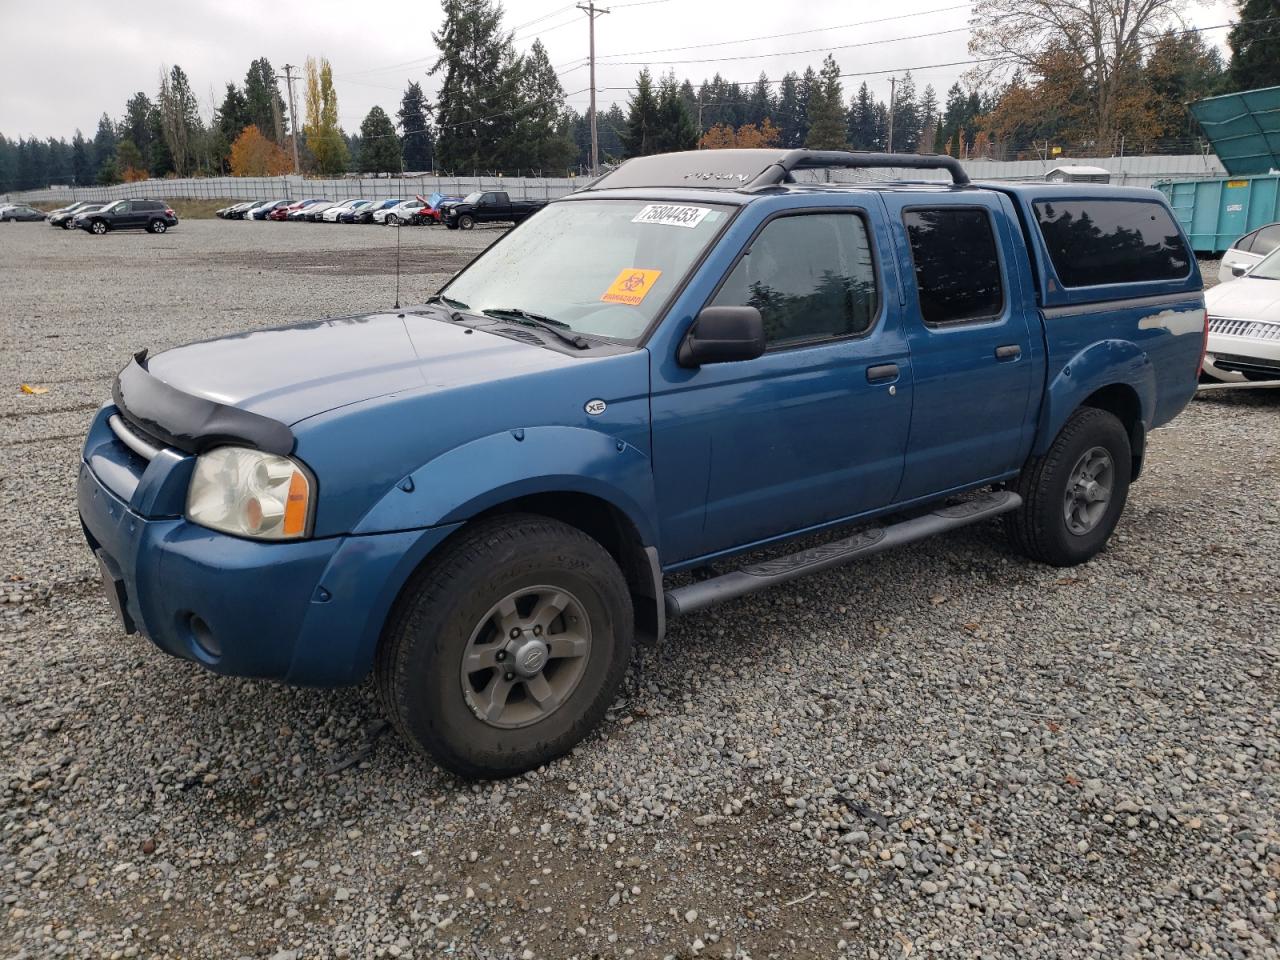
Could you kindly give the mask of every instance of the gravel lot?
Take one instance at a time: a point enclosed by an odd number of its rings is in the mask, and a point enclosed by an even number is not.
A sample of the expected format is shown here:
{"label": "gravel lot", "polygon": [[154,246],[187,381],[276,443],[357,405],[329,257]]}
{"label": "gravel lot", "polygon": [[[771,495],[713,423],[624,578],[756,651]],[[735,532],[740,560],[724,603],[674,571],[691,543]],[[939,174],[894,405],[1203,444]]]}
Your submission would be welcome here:
{"label": "gravel lot", "polygon": [[[502,784],[465,784],[420,761],[386,731],[370,687],[325,692],[216,677],[120,633],[100,592],[73,506],[78,449],[87,422],[131,352],[257,326],[390,305],[395,232],[374,227],[188,221],[167,236],[67,234],[37,223],[0,225],[0,321],[3,325],[0,507],[0,958],[93,957],[861,957],[1280,957],[1280,637],[1280,391],[1209,394],[1152,439],[1147,469],[1109,551],[1070,572],[1029,565],[1009,552],[995,526],[972,528],[677,622],[664,649],[643,651],[603,731],[547,770]],[[405,303],[420,299],[499,233],[402,230]],[[48,386],[41,396],[20,393],[21,382]]]}

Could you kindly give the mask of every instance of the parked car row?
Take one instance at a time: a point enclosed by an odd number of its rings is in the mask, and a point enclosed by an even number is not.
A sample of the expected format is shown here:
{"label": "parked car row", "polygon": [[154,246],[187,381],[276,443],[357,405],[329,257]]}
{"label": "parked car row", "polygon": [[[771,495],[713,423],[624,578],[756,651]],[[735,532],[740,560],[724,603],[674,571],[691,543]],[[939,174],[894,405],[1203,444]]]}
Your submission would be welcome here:
{"label": "parked car row", "polygon": [[442,197],[436,200],[419,198],[405,200],[400,198],[372,199],[354,197],[339,201],[319,199],[251,201],[232,205],[217,211],[215,215],[224,219],[326,222],[333,223],[374,223],[386,225],[417,224],[439,222],[438,205]]}
{"label": "parked car row", "polygon": [[369,199],[354,197],[339,201],[316,199],[293,200],[285,199],[250,201],[235,204],[216,211],[219,218],[242,220],[277,220],[350,223],[375,223],[393,226],[404,225],[442,224],[451,229],[470,229],[479,223],[519,223],[546,205],[546,201],[513,199],[505,191],[473,192],[465,197],[450,197],[437,193],[408,200],[399,198]]}
{"label": "parked car row", "polygon": [[[143,229],[152,233],[162,234],[179,223],[175,211],[162,200],[125,199],[104,203],[82,201],[45,213],[37,211],[38,217],[13,217],[13,219],[45,219],[51,226],[65,229],[78,228],[97,235],[124,229]],[[7,219],[3,211],[29,208],[0,208],[0,218]]]}
{"label": "parked car row", "polygon": [[0,205],[0,222],[19,221],[36,221],[45,219],[45,213],[23,204],[11,204],[7,205]]}
{"label": "parked car row", "polygon": [[1280,380],[1280,221],[1259,227],[1237,240],[1223,257],[1219,270],[1219,284],[1206,291],[1208,334],[1202,379],[1209,382],[1243,383]]}

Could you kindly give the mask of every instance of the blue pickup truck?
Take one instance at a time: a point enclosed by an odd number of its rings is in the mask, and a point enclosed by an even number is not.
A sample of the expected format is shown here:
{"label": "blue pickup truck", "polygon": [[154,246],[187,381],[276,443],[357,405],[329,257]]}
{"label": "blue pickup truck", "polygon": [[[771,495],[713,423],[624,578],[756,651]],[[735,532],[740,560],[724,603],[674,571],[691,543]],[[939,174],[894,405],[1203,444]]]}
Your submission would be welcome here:
{"label": "blue pickup truck", "polygon": [[[1158,192],[1075,184],[973,184],[949,157],[731,149],[637,158],[530,217],[418,307],[258,330],[131,359],[93,422],[83,451],[77,506],[123,628],[216,672],[312,685],[358,684],[372,672],[388,715],[410,743],[465,776],[510,776],[566,752],[600,720],[622,681],[634,640],[661,640],[669,619],[930,535],[1000,516],[1018,550],[1045,564],[1076,565],[1103,550],[1141,468],[1151,430],[1174,418],[1194,395],[1206,337],[1201,277],[1187,241]],[[819,182],[833,168],[935,168],[951,175],[942,181]]]}

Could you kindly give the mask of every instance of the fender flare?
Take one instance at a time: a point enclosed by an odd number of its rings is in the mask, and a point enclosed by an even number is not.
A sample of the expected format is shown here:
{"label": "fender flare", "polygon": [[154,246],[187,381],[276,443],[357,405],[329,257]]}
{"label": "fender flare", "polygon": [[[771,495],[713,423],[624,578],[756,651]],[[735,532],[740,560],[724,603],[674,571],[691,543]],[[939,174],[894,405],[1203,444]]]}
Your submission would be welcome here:
{"label": "fender flare", "polygon": [[656,499],[649,456],[626,441],[582,427],[540,426],[495,433],[458,446],[430,460],[397,483],[360,519],[352,533],[363,534],[432,527],[462,522],[504,502],[539,493],[581,493],[604,500],[622,512],[632,522],[645,546],[657,546],[655,525]]}
{"label": "fender flare", "polygon": [[1110,339],[1093,343],[1072,357],[1047,384],[1033,455],[1044,455],[1068,419],[1090,395],[1106,387],[1118,385],[1132,389],[1139,400],[1141,433],[1145,435],[1155,406],[1157,393],[1154,367],[1147,353],[1130,340]]}

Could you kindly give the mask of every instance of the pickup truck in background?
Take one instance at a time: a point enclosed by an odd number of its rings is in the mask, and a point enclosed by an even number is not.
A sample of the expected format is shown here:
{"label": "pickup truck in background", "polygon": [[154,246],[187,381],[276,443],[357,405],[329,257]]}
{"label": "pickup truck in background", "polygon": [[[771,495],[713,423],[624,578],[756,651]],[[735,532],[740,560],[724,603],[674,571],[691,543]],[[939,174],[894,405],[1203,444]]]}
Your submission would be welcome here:
{"label": "pickup truck in background", "polygon": [[[602,718],[621,685],[635,640],[662,640],[669,619],[941,532],[1000,517],[1015,548],[1034,561],[1062,566],[1086,562],[1106,546],[1142,467],[1152,430],[1172,420],[1194,396],[1206,341],[1205,303],[1197,263],[1162,194],[1152,190],[1086,184],[972,183],[952,157],[772,150],[714,150],[635,158],[509,232],[419,307],[252,331],[132,359],[90,427],[79,476],[79,515],[123,628],[216,672],[335,687],[374,676],[385,711],[405,739],[449,769],[467,776],[506,776],[536,767],[569,750]],[[871,167],[945,169],[952,182],[802,183],[803,171]]]}
{"label": "pickup truck in background", "polygon": [[519,223],[547,205],[548,201],[540,200],[512,200],[505,191],[475,192],[458,201],[443,201],[439,208],[440,220],[450,229],[471,229],[478,223],[510,222]]}

